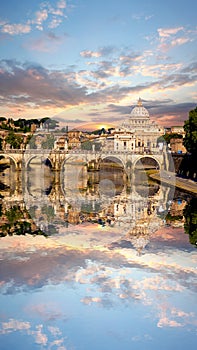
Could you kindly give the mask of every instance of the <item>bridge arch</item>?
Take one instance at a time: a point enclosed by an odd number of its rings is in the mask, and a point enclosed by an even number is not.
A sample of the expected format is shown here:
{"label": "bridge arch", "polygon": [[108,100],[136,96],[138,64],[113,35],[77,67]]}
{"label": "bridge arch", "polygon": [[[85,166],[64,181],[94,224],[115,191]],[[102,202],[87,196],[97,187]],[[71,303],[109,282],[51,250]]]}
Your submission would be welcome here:
{"label": "bridge arch", "polygon": [[100,159],[100,163],[105,160],[110,160],[112,162],[117,163],[121,165],[122,165],[123,169],[125,169],[125,165],[126,165],[122,158],[116,155],[109,155],[111,154],[107,155],[107,154],[105,155],[101,155]]}
{"label": "bridge arch", "polygon": [[82,155],[78,154],[66,154],[66,156],[62,159],[61,164],[61,168],[62,170],[64,166],[69,163],[75,164],[79,163],[78,164],[82,163],[85,164],[88,162],[86,155],[80,154]]}
{"label": "bridge arch", "polygon": [[146,154],[142,155],[141,155],[134,160],[133,165],[133,169],[135,169],[138,162],[142,160],[148,159],[156,161],[155,162],[155,167],[159,169],[157,170],[161,170],[162,166],[160,159],[157,159],[159,158],[155,156],[151,154],[152,155]]}
{"label": "bridge arch", "polygon": [[16,169],[18,164],[17,158],[16,160],[14,157],[4,153],[5,154],[0,154],[0,157],[7,159],[12,160],[12,161],[14,165]]}
{"label": "bridge arch", "polygon": [[30,156],[26,162],[25,166],[26,170],[30,165],[30,164],[33,159],[37,159],[36,158],[41,160],[41,164],[43,161],[43,164],[47,165],[46,162],[48,160],[50,168],[54,167],[53,166],[53,161],[49,158],[51,157],[46,156],[45,158],[43,155],[38,156],[40,155],[34,155]]}

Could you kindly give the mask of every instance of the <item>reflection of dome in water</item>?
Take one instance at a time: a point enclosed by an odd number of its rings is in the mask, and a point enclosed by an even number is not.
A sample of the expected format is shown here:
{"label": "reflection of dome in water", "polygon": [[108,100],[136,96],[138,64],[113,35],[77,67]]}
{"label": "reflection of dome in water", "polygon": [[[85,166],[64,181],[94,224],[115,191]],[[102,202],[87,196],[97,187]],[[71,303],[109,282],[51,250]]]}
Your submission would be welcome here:
{"label": "reflection of dome in water", "polygon": [[148,243],[149,243],[151,234],[150,226],[148,224],[148,227],[144,221],[144,223],[145,224],[137,225],[132,229],[128,232],[127,237],[129,237],[129,239],[139,255],[143,254],[142,253],[142,252]]}
{"label": "reflection of dome in water", "polygon": [[131,242],[134,248],[135,248],[139,255],[141,254],[143,250],[149,242],[149,237],[147,236],[140,236],[138,237],[134,236],[131,240]]}
{"label": "reflection of dome in water", "polygon": [[149,118],[149,113],[147,109],[143,106],[142,105],[142,100],[139,98],[137,106],[132,109],[130,116],[131,118],[135,118],[142,117]]}

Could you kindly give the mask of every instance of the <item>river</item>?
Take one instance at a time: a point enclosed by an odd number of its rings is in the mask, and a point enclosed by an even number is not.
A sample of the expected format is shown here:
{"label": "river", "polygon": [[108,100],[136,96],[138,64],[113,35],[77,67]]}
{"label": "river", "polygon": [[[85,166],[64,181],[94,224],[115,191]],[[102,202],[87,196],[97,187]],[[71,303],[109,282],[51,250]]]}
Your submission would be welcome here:
{"label": "river", "polygon": [[60,174],[52,173],[48,167],[34,164],[26,174],[14,173],[9,168],[0,174],[0,185],[1,285],[0,303],[1,307],[0,331],[1,350],[20,349],[97,350],[149,350],[196,349],[197,329],[196,279],[197,275],[197,228],[196,197],[167,186],[149,181],[145,171],[136,171],[129,179],[121,169],[104,169],[90,173],[84,166],[77,164],[66,164]]}

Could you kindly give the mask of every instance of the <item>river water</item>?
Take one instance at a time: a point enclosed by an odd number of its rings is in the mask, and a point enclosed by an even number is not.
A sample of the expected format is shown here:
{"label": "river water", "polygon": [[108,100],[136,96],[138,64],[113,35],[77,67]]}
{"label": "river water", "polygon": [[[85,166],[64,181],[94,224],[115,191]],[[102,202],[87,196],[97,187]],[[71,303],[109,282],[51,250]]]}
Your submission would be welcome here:
{"label": "river water", "polygon": [[1,350],[20,349],[99,350],[129,350],[196,349],[197,333],[197,321],[196,286],[197,267],[196,198],[191,195],[148,181],[146,173],[141,170],[132,175],[129,181],[121,169],[103,169],[99,172],[88,172],[85,167],[73,164],[67,164],[60,174],[51,174],[47,167],[34,166],[25,174],[12,173],[8,168],[1,174],[0,193],[1,274],[0,315]]}

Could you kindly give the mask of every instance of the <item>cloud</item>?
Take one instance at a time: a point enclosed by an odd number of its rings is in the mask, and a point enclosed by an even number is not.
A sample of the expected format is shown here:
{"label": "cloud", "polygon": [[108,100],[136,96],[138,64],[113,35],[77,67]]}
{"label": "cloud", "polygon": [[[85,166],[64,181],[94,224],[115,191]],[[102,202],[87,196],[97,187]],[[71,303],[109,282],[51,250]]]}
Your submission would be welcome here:
{"label": "cloud", "polygon": [[195,40],[195,35],[190,30],[186,30],[185,28],[181,26],[182,27],[168,28],[159,28],[157,31],[159,35],[159,45],[158,49],[163,51],[167,51],[174,47],[179,46],[191,41]]}
{"label": "cloud", "polygon": [[[76,75],[72,72],[68,72],[45,69],[41,66],[30,63],[22,64],[18,62],[10,60],[2,60],[0,63],[1,72],[0,77],[1,85],[0,90],[1,96],[1,104],[5,105],[5,103],[9,101],[9,105],[20,105],[20,103],[27,106],[31,103],[36,108],[42,106],[47,108],[53,105],[57,107],[64,108],[71,106],[76,106],[82,103],[86,104],[91,103],[115,102],[119,100],[129,93],[133,91],[137,92],[145,89],[153,85],[152,83],[148,83],[136,86],[122,86],[118,84],[104,87],[93,92],[88,92],[88,86],[84,84],[83,86],[76,82],[75,77]],[[109,75],[114,68],[110,62],[102,62],[102,65],[107,72],[102,73],[98,71],[94,73],[98,76]]]}
{"label": "cloud", "polygon": [[65,0],[59,0],[57,4],[57,7],[60,9],[65,9],[67,7],[66,2]]}
{"label": "cloud", "polygon": [[[80,120],[84,121],[86,117],[102,118],[106,121],[112,119],[111,115],[107,115],[111,105],[115,105],[119,106],[119,118],[121,118],[121,111],[127,110],[127,105],[123,105],[130,95],[132,100],[133,99],[151,92],[151,94],[171,96],[171,90],[177,93],[181,90],[193,87],[197,84],[196,61],[187,66],[182,63],[151,62],[153,61],[152,51],[141,54],[133,51],[128,48],[124,48],[119,51],[109,47],[105,47],[102,52],[114,52],[113,56],[106,59],[97,56],[101,55],[102,49],[93,52],[95,55],[92,65],[88,65],[88,69],[78,70],[78,66],[71,66],[66,70],[48,69],[34,63],[28,62],[23,63],[13,60],[4,60],[0,61],[0,92],[1,96],[0,103],[2,107],[6,107],[9,112],[13,114],[21,111],[25,112],[37,109],[43,113],[47,110],[60,117],[61,113],[65,110],[64,116],[66,120],[71,121]],[[157,116],[163,124],[161,112],[166,116],[171,123],[178,116],[180,121],[185,120],[188,114],[189,103],[184,101],[170,104],[161,99],[160,101],[161,105],[151,107],[152,116]],[[52,31],[47,32],[43,32],[40,38],[28,41],[25,45],[30,49],[35,51],[48,52],[52,50],[57,50],[64,38],[57,35]],[[75,117],[73,112],[69,116],[70,108],[85,106],[87,111],[76,111]],[[92,105],[103,106],[98,111],[90,112],[90,106]],[[92,52],[84,52],[84,57],[93,55]],[[113,118],[117,119],[118,115],[118,109],[117,107]],[[168,110],[173,112],[167,116]],[[182,110],[179,116],[180,107]],[[195,104],[190,102],[191,106]],[[155,102],[157,105],[157,98]]]}
{"label": "cloud", "polygon": [[182,37],[181,38],[177,38],[171,41],[171,47],[173,47],[177,46],[182,45],[192,40],[190,38]]}
{"label": "cloud", "polygon": [[[52,105],[61,107],[65,107],[68,105],[77,105],[86,99],[87,92],[86,88],[78,86],[68,73],[56,71],[50,71],[38,65],[30,64],[23,64],[13,61],[6,60],[0,62],[2,69],[0,76],[1,85],[0,89],[1,97],[2,95],[1,101],[9,100],[13,105],[23,103],[23,104],[32,103],[38,107],[42,105],[46,107]],[[23,96],[26,96],[25,101]]]}
{"label": "cloud", "polygon": [[108,56],[117,52],[117,48],[114,46],[108,45],[110,46],[105,46],[100,48],[96,51],[86,50],[80,52],[80,55],[85,58],[95,58],[104,57]]}
{"label": "cloud", "polygon": [[63,37],[57,36],[55,33],[51,32],[43,32],[43,33],[39,38],[35,39],[28,40],[24,45],[25,48],[27,48],[32,51],[44,52],[48,53],[47,52],[53,53],[52,52],[56,51],[60,44],[62,44],[63,40]]}
{"label": "cloud", "polygon": [[82,57],[86,58],[101,57],[101,53],[99,52],[92,51],[88,50],[83,50],[85,51],[81,51],[80,54]]}
{"label": "cloud", "polygon": [[120,115],[124,114],[127,115],[131,112],[131,106],[124,106],[112,104],[109,104],[108,106],[108,110],[113,113],[116,113]]}
{"label": "cloud", "polygon": [[66,17],[65,11],[67,7],[65,0],[59,0],[54,8],[49,2],[44,2],[40,5],[40,9],[30,18],[25,21],[25,23],[9,23],[5,20],[1,20],[0,25],[0,32],[11,35],[12,36],[17,35],[26,34],[30,33],[34,28],[40,31],[43,31],[45,27],[52,29],[58,27]]}
{"label": "cloud", "polygon": [[43,22],[47,20],[48,16],[48,11],[45,9],[41,10],[43,11],[37,11],[35,16],[36,16],[35,20],[31,22],[36,24],[36,28],[40,30],[43,30],[43,25],[42,27]]}
{"label": "cloud", "polygon": [[2,322],[2,327],[1,334],[9,333],[14,331],[29,330],[31,326],[29,322],[20,321],[15,319],[11,319],[7,322]]}
{"label": "cloud", "polygon": [[87,123],[87,120],[83,119],[85,120],[79,119],[67,119],[62,116],[61,118],[59,117],[54,116],[54,119],[58,121],[59,119],[60,123],[62,121],[64,121],[64,123],[73,124],[82,124]]}
{"label": "cloud", "polygon": [[51,22],[49,23],[48,27],[52,29],[57,28],[62,22],[63,21],[59,18],[53,18]]}
{"label": "cloud", "polygon": [[1,32],[4,33],[11,35],[15,35],[24,34],[30,33],[31,29],[31,26],[28,24],[5,24],[1,26]]}
{"label": "cloud", "polygon": [[157,324],[157,327],[161,328],[166,327],[182,327],[182,324],[181,323],[174,320],[171,320],[166,317],[161,317]]}
{"label": "cloud", "polygon": [[154,17],[154,16],[153,14],[149,15],[147,15],[143,13],[138,13],[134,14],[131,16],[133,20],[143,20],[147,21]]}
{"label": "cloud", "polygon": [[160,37],[163,38],[167,38],[172,36],[173,35],[177,34],[179,32],[184,30],[184,27],[176,27],[174,28],[160,28],[157,30],[159,34]]}
{"label": "cloud", "polygon": [[39,30],[43,30],[44,29],[43,25],[48,19],[47,26],[47,27],[52,29],[57,27],[62,23],[63,19],[67,17],[64,12],[66,8],[66,2],[64,1],[59,1],[56,6],[57,7],[52,7],[51,4],[47,3],[43,3],[41,6],[41,10],[37,11],[35,15],[35,19],[31,21],[33,22],[32,23],[36,24],[36,28]]}

